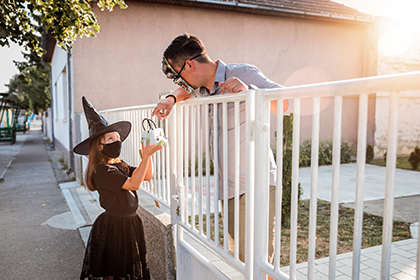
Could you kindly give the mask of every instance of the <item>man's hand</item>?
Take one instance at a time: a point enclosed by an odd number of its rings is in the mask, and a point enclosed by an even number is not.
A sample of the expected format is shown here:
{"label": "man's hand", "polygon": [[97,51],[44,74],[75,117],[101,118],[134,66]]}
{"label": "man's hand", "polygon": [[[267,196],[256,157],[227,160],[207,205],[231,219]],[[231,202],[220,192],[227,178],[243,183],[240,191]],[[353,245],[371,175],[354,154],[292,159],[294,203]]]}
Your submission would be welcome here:
{"label": "man's hand", "polygon": [[[159,101],[152,113],[152,118],[155,114],[160,120],[165,119],[169,116],[174,104],[174,100],[172,97],[168,97]],[[165,110],[163,113],[162,110]]]}
{"label": "man's hand", "polygon": [[[156,106],[152,113],[152,117],[156,115],[160,120],[168,118],[169,115],[174,105],[174,98],[169,96],[170,97],[160,100],[159,102]],[[176,102],[178,103],[187,99],[191,97],[191,95],[184,89],[180,87],[179,86],[172,94],[177,97],[176,98]],[[166,110],[163,113],[162,110]]]}
{"label": "man's hand", "polygon": [[236,93],[243,91],[248,90],[248,86],[243,82],[239,79],[235,77],[233,77],[224,82],[219,82],[219,86],[221,87],[222,94],[225,94],[225,92]]}

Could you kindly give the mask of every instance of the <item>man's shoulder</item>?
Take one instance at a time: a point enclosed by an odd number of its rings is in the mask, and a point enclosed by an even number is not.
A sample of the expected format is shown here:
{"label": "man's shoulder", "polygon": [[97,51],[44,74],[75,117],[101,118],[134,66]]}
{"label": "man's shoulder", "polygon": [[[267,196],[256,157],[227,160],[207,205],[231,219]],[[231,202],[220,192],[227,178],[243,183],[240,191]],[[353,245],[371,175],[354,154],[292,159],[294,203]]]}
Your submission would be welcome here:
{"label": "man's shoulder", "polygon": [[248,85],[252,84],[260,88],[278,88],[283,87],[279,84],[274,82],[267,77],[257,66],[250,64],[244,63],[238,64],[232,63],[234,64],[226,64],[226,80],[230,78],[235,77],[239,78],[243,82]]}
{"label": "man's shoulder", "polygon": [[[226,65],[226,76],[225,74],[226,79],[228,79],[234,77],[240,78],[243,82],[248,83],[252,83],[256,82],[254,80],[264,76],[260,69],[254,65],[245,63],[240,63],[242,64],[236,63],[238,64],[230,64]],[[248,79],[252,79],[249,82]]]}
{"label": "man's shoulder", "polygon": [[227,71],[232,72],[241,72],[252,71],[256,71],[261,72],[261,70],[256,66],[251,64],[243,63],[233,63],[231,64],[227,64],[226,67]]}

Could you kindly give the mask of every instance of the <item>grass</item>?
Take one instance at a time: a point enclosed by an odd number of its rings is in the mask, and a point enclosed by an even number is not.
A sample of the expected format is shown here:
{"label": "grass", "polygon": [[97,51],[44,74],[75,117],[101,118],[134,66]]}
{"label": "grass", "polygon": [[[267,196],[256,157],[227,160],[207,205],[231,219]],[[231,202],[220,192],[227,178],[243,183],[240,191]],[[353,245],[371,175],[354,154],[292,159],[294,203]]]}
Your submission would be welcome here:
{"label": "grass", "polygon": [[61,170],[62,169],[63,170],[67,170],[69,169],[68,165],[63,156],[59,158],[58,161],[62,166]]}
{"label": "grass", "polygon": [[[330,203],[326,201],[318,200],[317,209],[317,220],[316,247],[315,258],[320,258],[327,257],[329,253],[330,225]],[[340,254],[353,251],[353,245],[354,209],[341,206],[339,208],[338,236],[337,253]],[[299,203],[297,234],[297,263],[308,262],[308,254],[309,212],[309,200],[304,200]],[[362,248],[377,246],[382,244],[382,232],[383,218],[379,216],[364,213],[363,218],[362,241]],[[282,227],[281,242],[281,266],[289,266],[290,241],[290,228],[286,227]],[[406,239],[411,238],[409,224],[404,222],[394,221],[393,228],[393,242]],[[223,226],[221,214],[219,217],[219,244],[223,248]],[[211,224],[211,238],[214,242],[214,214],[211,214],[210,220]],[[203,231],[206,236],[206,215],[203,215]],[[198,214],[196,217],[196,227],[198,230]],[[189,224],[192,220],[189,216]]]}
{"label": "grass", "polygon": [[[408,156],[406,157],[401,157],[397,158],[396,167],[400,169],[411,170],[413,170],[411,165],[409,161],[408,162],[409,157]],[[382,158],[378,159],[373,159],[369,164],[380,166],[386,166],[386,161]],[[420,171],[420,165],[416,170],[416,171]]]}
{"label": "grass", "polygon": [[[219,213],[219,245],[222,246],[224,241],[223,222],[221,213]],[[215,239],[215,220],[214,213],[210,213],[210,232],[211,234],[210,239],[214,241]],[[203,215],[203,232],[207,237],[207,215]],[[197,230],[199,230],[199,215],[195,215],[195,225]],[[191,224],[191,216],[189,216],[188,219],[188,223]]]}

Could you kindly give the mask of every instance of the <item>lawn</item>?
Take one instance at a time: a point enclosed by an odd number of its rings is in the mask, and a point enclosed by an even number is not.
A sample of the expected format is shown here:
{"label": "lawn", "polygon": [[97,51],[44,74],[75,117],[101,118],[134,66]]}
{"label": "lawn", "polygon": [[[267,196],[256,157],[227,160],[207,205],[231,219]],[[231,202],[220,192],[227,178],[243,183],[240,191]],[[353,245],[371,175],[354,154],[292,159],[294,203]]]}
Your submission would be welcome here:
{"label": "lawn", "polygon": [[[316,259],[329,256],[330,220],[330,203],[326,201],[318,200],[316,246]],[[354,209],[346,207],[340,206],[339,211],[338,237],[337,252],[339,254],[353,251]],[[308,243],[309,221],[309,200],[304,200],[300,202],[298,216],[298,240],[297,263],[306,262],[308,258]],[[379,216],[364,213],[363,218],[362,241],[362,248],[377,246],[382,244],[382,232],[383,218]],[[393,230],[393,242],[406,239],[411,238],[409,223],[394,221]],[[289,261],[290,228],[282,228],[281,266],[288,265]]]}

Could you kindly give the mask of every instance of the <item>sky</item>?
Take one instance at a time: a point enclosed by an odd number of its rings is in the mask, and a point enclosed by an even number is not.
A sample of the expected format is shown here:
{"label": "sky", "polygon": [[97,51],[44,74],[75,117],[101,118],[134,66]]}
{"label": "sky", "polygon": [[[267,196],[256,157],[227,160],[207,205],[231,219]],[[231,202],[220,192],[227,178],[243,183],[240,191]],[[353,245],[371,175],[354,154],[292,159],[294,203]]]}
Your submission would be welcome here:
{"label": "sky", "polygon": [[0,93],[9,91],[8,89],[4,84],[8,83],[11,77],[18,72],[12,60],[20,61],[24,61],[22,54],[21,55],[22,48],[14,44],[11,48],[6,47],[0,47]]}
{"label": "sky", "polygon": [[[414,20],[417,19],[417,15],[420,10],[420,0],[335,0],[335,2],[341,3],[350,7],[358,9],[359,11],[378,16],[380,15],[385,16],[403,19],[410,19]],[[0,47],[0,92],[7,92],[7,87],[3,84],[7,84],[12,76],[18,72],[12,60],[23,61],[23,58],[21,54],[22,48],[16,45],[11,45],[11,47]]]}

